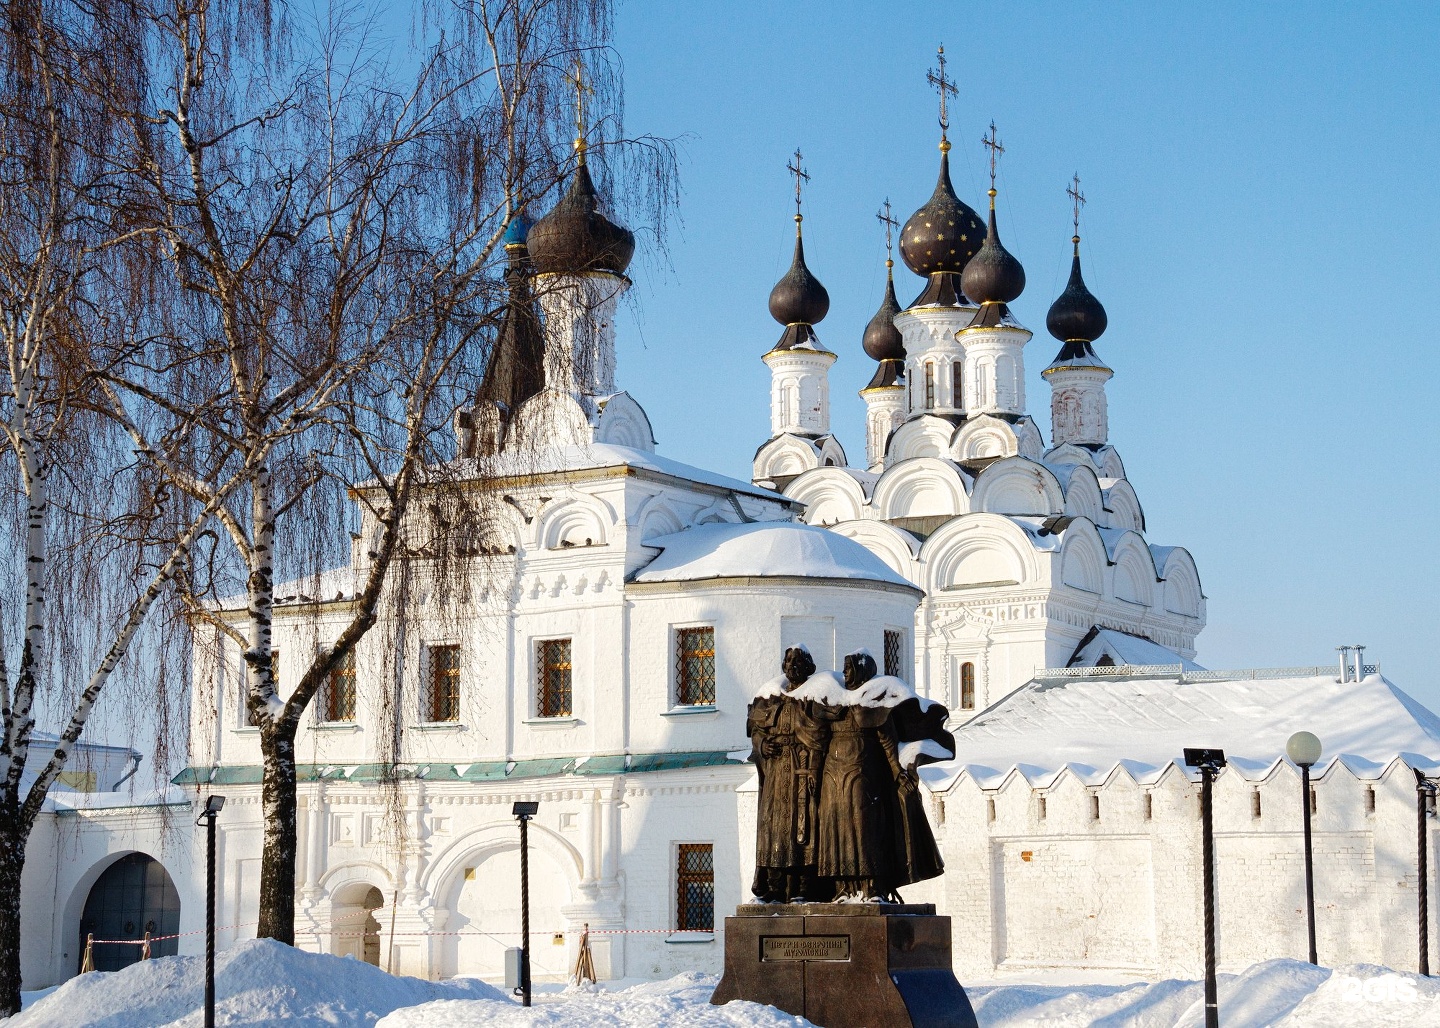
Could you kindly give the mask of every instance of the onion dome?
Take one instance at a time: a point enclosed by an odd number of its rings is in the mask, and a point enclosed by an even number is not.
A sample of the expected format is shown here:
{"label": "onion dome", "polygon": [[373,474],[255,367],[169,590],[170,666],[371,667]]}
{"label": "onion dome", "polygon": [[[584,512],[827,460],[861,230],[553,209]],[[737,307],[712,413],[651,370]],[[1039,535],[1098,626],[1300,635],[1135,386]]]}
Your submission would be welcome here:
{"label": "onion dome", "polygon": [[552,210],[529,228],[527,239],[530,256],[538,273],[576,274],[599,273],[623,274],[634,255],[635,241],[632,232],[611,222],[600,211],[600,200],[586,164],[583,142],[577,145],[579,160],[568,190]]}
{"label": "onion dome", "polygon": [[1091,344],[1103,334],[1107,327],[1108,321],[1104,307],[1090,292],[1083,281],[1079,251],[1079,235],[1072,237],[1074,251],[1070,276],[1066,287],[1050,308],[1045,322],[1051,335],[1065,344],[1056,360],[1057,362],[1095,356]]}
{"label": "onion dome", "polygon": [[502,236],[501,243],[507,250],[516,246],[526,246],[528,233],[531,227],[531,221],[522,213],[518,213],[509,222]]}
{"label": "onion dome", "polygon": [[774,349],[789,349],[805,343],[821,349],[812,327],[828,314],[830,302],[827,290],[810,271],[805,263],[801,230],[801,217],[796,215],[797,233],[793,260],[790,268],[774,287],[769,298],[769,311],[776,321],[785,326],[785,331]]}
{"label": "onion dome", "polygon": [[948,278],[938,279],[934,276],[958,276],[981,247],[985,232],[976,212],[956,196],[950,179],[948,159],[949,142],[941,142],[942,156],[939,176],[933,195],[905,224],[901,232],[900,251],[906,266],[916,274],[931,279],[926,289],[912,306],[939,303],[957,304],[965,302],[959,282]]}
{"label": "onion dome", "polygon": [[508,266],[505,273],[508,293],[497,334],[476,397],[476,402],[493,401],[509,416],[519,405],[544,389],[544,340],[541,322],[528,281],[533,269],[524,234],[527,223],[522,215],[513,219],[505,234]]}
{"label": "onion dome", "polygon": [[980,249],[965,267],[962,277],[962,285],[965,295],[975,302],[985,305],[1004,305],[1020,296],[1025,286],[1025,272],[1019,261],[1005,249],[999,238],[994,201],[996,192],[993,186],[989,192],[990,202],[987,233]]}
{"label": "onion dome", "polygon": [[893,275],[893,260],[887,260],[887,282],[882,304],[868,324],[863,334],[863,347],[867,355],[878,361],[896,360],[902,361],[906,358],[902,335],[894,323],[894,318],[900,311],[894,288]]}

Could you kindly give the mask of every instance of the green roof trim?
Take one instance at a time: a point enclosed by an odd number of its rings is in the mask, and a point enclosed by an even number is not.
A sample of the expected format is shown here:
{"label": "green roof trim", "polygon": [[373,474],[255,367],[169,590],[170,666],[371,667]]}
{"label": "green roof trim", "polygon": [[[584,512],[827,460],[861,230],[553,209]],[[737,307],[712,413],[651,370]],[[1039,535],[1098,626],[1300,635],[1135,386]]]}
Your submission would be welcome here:
{"label": "green roof trim", "polygon": [[[324,764],[299,764],[296,769],[298,782],[310,782],[320,780],[362,782],[421,780],[431,782],[476,782],[555,777],[566,775],[591,776],[649,772],[743,764],[725,751],[695,751],[628,755],[614,754],[584,758],[562,757],[529,759],[518,761],[485,761],[463,764],[440,762],[393,765],[370,763],[354,765]],[[252,785],[262,782],[262,767],[258,765],[224,765],[213,768],[189,766],[183,769],[171,780],[172,784],[193,786]]]}

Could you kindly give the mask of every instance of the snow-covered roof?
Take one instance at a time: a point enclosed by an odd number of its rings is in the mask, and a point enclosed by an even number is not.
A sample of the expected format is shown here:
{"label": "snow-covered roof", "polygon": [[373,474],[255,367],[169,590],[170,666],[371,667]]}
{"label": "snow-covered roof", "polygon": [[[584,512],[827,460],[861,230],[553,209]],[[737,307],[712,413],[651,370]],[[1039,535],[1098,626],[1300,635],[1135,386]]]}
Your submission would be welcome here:
{"label": "snow-covered roof", "polygon": [[771,521],[740,524],[704,524],[646,542],[664,551],[632,577],[637,583],[752,577],[794,577],[871,581],[903,586],[918,592],[913,585],[894,571],[866,547],[834,532],[796,522]]}
{"label": "snow-covered roof", "polygon": [[1377,778],[1397,759],[1422,768],[1440,763],[1440,718],[1378,674],[1342,684],[1325,674],[1277,678],[1241,678],[1238,673],[1207,672],[1195,677],[1177,674],[1166,677],[1044,677],[1031,681],[955,730],[957,759],[922,769],[931,788],[945,789],[964,773],[986,788],[996,787],[1017,772],[1033,787],[1048,788],[1067,769],[1087,784],[1100,785],[1120,766],[1143,785],[1155,782],[1172,763],[1182,768],[1185,747],[1223,748],[1231,770],[1247,780],[1263,780],[1285,756],[1285,742],[1295,731],[1308,730],[1320,738],[1325,752],[1314,770],[1319,775],[1337,758],[1359,778]]}
{"label": "snow-covered roof", "polygon": [[1115,630],[1096,627],[1081,643],[1068,663],[1068,667],[1095,667],[1107,656],[1110,664],[1137,666],[1178,665],[1185,671],[1204,670],[1200,665],[1184,658],[1176,652],[1146,638]]}
{"label": "snow-covered roof", "polygon": [[[661,456],[657,453],[615,444],[593,443],[585,446],[549,447],[533,452],[508,452],[484,461],[484,473],[495,476],[527,476],[616,467],[628,467],[698,484],[793,505],[794,501],[774,491]],[[480,461],[455,461],[457,467],[467,463],[475,464],[478,472]]]}

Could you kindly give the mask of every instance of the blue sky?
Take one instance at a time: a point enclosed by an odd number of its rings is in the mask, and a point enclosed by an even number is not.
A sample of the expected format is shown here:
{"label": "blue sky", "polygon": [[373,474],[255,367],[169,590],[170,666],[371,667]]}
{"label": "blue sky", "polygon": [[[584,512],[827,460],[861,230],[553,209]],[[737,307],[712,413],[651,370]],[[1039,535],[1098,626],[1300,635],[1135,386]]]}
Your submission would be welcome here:
{"label": "blue sky", "polygon": [[[1400,687],[1440,708],[1440,677],[1432,670],[1439,571],[1428,516],[1437,509],[1436,405],[1432,397],[1440,222],[1437,187],[1440,8],[1427,5],[1016,3],[920,4],[756,3],[711,5],[635,0],[620,7],[615,41],[626,70],[628,130],[683,138],[681,229],[670,237],[669,261],[636,260],[634,302],[620,327],[620,381],[648,408],[664,454],[747,479],[753,449],[768,436],[768,372],[759,359],[781,331],[766,313],[767,293],[788,264],[794,226],[787,158],[799,146],[813,177],[806,194],[806,256],[833,299],[819,335],[841,357],[832,371],[833,426],[855,463],[863,460],[862,404],[855,395],[874,369],[858,343],[883,289],[883,235],[873,213],[888,195],[902,222],[932,191],[938,158],[935,95],[924,80],[942,41],[960,89],[951,111],[955,187],[975,207],[984,199],[981,133],[993,117],[1006,147],[999,180],[1002,236],[1026,268],[1030,286],[1012,308],[1037,334],[1026,352],[1029,406],[1048,435],[1048,390],[1038,373],[1059,346],[1044,333],[1044,314],[1067,274],[1071,215],[1063,188],[1077,170],[1090,201],[1081,222],[1087,281],[1109,310],[1110,329],[1096,347],[1111,366],[1111,433],[1145,508],[1151,542],[1186,545],[1197,559],[1210,609],[1198,659],[1212,668],[1330,663],[1336,644],[1360,642]],[[921,283],[899,267],[896,285],[905,303]]]}

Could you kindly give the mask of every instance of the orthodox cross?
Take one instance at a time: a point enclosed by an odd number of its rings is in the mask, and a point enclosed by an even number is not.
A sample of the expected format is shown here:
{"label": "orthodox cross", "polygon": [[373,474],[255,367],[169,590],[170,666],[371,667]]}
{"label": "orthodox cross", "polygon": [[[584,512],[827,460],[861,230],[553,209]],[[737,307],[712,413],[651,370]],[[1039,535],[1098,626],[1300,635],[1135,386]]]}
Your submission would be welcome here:
{"label": "orthodox cross", "polygon": [[1005,148],[998,140],[996,126],[992,119],[989,128],[989,134],[982,137],[982,143],[989,151],[989,157],[991,188],[992,195],[995,187],[997,158],[1005,152]]}
{"label": "orthodox cross", "polygon": [[1074,232],[1078,243],[1078,223],[1081,207],[1088,201],[1080,189],[1080,180],[1077,172],[1073,178],[1071,185],[1067,187],[1066,193],[1073,201],[1073,216]]}
{"label": "orthodox cross", "polygon": [[958,89],[946,76],[946,61],[943,45],[939,45],[937,53],[938,57],[939,71],[931,70],[927,73],[927,82],[936,87],[939,97],[939,123],[942,130],[942,143],[948,142],[947,135],[949,125],[947,101],[948,96],[958,95]]}
{"label": "orthodox cross", "polygon": [[585,107],[585,96],[594,96],[594,91],[586,82],[584,76],[584,66],[578,57],[574,60],[573,71],[570,75],[565,76],[565,81],[573,85],[576,94],[575,109],[575,118],[577,138],[577,143],[583,145],[586,136]]}
{"label": "orthodox cross", "polygon": [[802,183],[810,181],[810,176],[804,169],[802,164],[803,156],[798,147],[794,155],[793,162],[786,165],[787,170],[795,176],[795,196],[796,212],[795,219],[797,223],[801,221]]}
{"label": "orthodox cross", "polygon": [[900,223],[891,214],[891,204],[887,197],[884,202],[882,210],[876,213],[877,219],[885,226],[887,253],[887,267],[893,265],[893,250],[892,231],[899,228]]}

